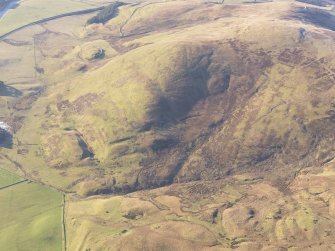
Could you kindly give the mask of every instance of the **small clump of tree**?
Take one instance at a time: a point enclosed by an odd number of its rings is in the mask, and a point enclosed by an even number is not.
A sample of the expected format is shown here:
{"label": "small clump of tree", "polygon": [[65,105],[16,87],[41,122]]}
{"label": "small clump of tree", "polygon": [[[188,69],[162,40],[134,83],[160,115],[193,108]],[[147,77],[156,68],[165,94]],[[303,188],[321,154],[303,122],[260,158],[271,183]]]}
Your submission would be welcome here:
{"label": "small clump of tree", "polygon": [[95,16],[91,18],[87,21],[87,24],[101,23],[105,23],[114,17],[118,14],[118,7],[125,5],[125,3],[117,1],[107,6],[103,9]]}

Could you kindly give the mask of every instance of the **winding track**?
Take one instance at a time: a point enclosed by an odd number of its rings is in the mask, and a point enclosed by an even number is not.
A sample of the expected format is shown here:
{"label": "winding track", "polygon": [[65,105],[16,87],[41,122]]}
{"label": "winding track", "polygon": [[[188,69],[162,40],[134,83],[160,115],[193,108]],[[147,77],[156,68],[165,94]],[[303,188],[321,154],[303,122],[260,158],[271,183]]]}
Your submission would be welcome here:
{"label": "winding track", "polygon": [[165,1],[159,1],[157,2],[153,2],[146,4],[143,5],[136,8],[131,14],[119,28],[120,37],[125,37],[123,30],[124,28],[136,13],[141,9],[150,5],[159,3],[163,3]]}

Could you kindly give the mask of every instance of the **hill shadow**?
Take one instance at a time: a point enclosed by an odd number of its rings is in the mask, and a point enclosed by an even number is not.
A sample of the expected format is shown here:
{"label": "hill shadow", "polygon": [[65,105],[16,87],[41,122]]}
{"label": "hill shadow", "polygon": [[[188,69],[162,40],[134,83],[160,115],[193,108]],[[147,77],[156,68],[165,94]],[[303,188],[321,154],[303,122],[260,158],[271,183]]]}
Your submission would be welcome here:
{"label": "hill shadow", "polygon": [[17,97],[18,97],[22,95],[22,92],[19,90],[15,88],[4,84],[4,82],[0,81],[0,96]]}
{"label": "hill shadow", "polygon": [[329,11],[319,9],[315,8],[299,8],[293,13],[288,17],[290,18],[313,24],[319,26],[323,28],[329,29],[333,31],[335,31],[335,14],[334,14]]}
{"label": "hill shadow", "polygon": [[13,138],[11,134],[5,131],[0,129],[0,147],[6,148],[8,149],[12,149],[13,145]]}
{"label": "hill shadow", "polygon": [[335,4],[335,1],[333,0],[296,0],[296,1],[304,3],[313,5],[323,7],[327,7],[327,6]]}

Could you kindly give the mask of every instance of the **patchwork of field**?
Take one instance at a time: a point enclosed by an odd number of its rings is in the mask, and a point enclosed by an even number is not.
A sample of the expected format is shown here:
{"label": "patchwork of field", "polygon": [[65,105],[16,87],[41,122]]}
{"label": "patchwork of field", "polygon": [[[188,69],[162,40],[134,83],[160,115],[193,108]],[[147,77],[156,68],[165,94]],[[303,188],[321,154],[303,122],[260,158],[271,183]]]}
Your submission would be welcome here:
{"label": "patchwork of field", "polygon": [[26,250],[43,251],[47,250],[54,251],[58,251],[62,250],[62,206],[63,198],[61,194],[55,191],[34,183],[23,183],[0,190],[0,250],[9,250],[13,251],[20,250]]}

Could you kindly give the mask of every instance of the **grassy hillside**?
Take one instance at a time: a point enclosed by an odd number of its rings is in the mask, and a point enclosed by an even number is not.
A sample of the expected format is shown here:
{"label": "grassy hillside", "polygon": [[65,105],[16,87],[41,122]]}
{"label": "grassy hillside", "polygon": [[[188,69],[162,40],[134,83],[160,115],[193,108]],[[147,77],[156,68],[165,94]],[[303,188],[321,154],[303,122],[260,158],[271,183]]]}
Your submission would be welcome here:
{"label": "grassy hillside", "polygon": [[[334,151],[331,142],[333,136],[332,111],[333,75],[330,70],[335,62],[332,56],[333,46],[327,38],[316,40],[311,29],[309,39],[299,43],[299,26],[282,21],[271,28],[271,37],[264,37],[260,43],[254,44],[255,40],[270,28],[270,23],[265,16],[262,25],[252,25],[248,22],[239,24],[239,28],[246,26],[245,31],[236,37],[234,26],[225,25],[225,20],[212,21],[180,31],[178,35],[163,32],[130,42],[126,45],[138,47],[111,60],[103,66],[69,82],[63,82],[50,89],[38,107],[49,107],[38,111],[41,124],[39,131],[44,147],[45,160],[49,166],[70,167],[89,163],[82,154],[86,147],[91,153],[90,160],[104,169],[105,177],[88,181],[87,185],[78,186],[74,189],[86,189],[112,191],[132,190],[142,187],[157,186],[179,180],[213,179],[226,176],[229,172],[242,172],[247,169],[262,170],[263,174],[275,177],[289,175],[288,169],[296,170],[311,164],[318,165],[327,160]],[[76,138],[67,138],[77,133],[86,145],[83,149]],[[203,29],[216,35],[208,37]],[[196,42],[190,40],[193,36],[198,38]],[[21,134],[27,134],[23,127]],[[115,183],[108,182],[113,178]]]}
{"label": "grassy hillside", "polygon": [[[32,176],[70,191],[76,191],[82,195],[101,193],[124,192],[181,181],[208,180],[223,178],[232,173],[241,173],[252,170],[271,180],[279,178],[288,179],[298,170],[311,165],[320,165],[330,159],[334,152],[332,143],[334,126],[332,122],[334,65],[332,34],[311,25],[287,19],[296,12],[296,8],[281,2],[238,5],[227,5],[177,2],[120,6],[120,16],[103,25],[92,24],[84,27],[82,32],[78,33],[78,27],[70,27],[63,35],[61,27],[53,24],[44,27],[53,31],[36,35],[36,55],[39,68],[44,70],[37,75],[51,85],[25,115],[26,119],[17,135],[20,141],[32,145],[25,155],[15,157],[21,162],[28,161],[35,164],[25,167]],[[123,38],[108,37],[108,29],[114,34],[115,25],[126,15],[130,15],[123,24]],[[94,57],[103,50],[104,57]],[[157,19],[156,26],[151,26],[152,21]],[[128,38],[137,31],[139,35]],[[180,13],[175,20],[173,13]],[[301,38],[302,28],[306,37]],[[274,25],[272,18],[278,19]],[[58,41],[64,41],[60,47]]]}

